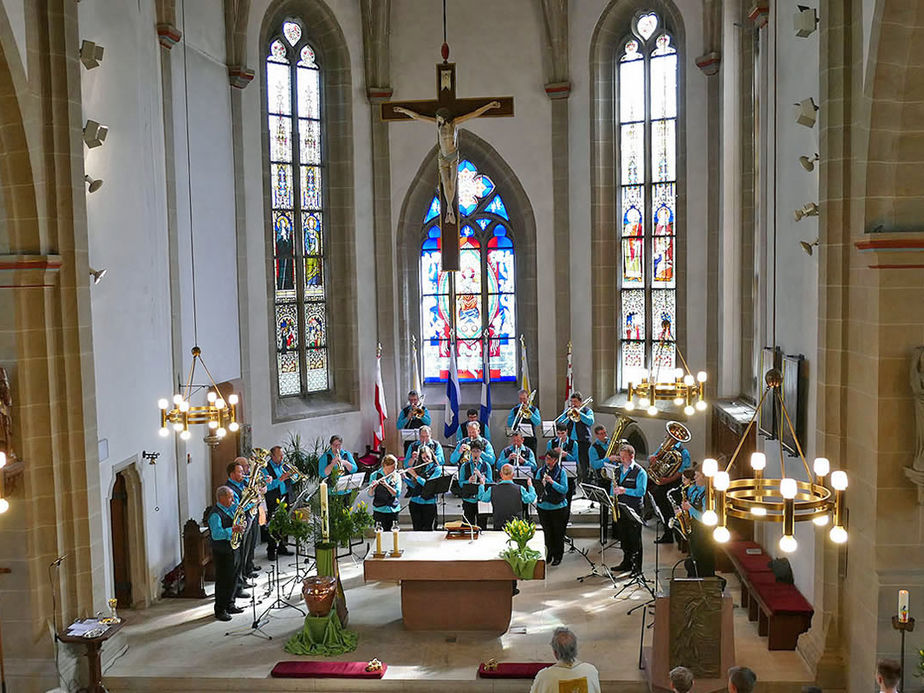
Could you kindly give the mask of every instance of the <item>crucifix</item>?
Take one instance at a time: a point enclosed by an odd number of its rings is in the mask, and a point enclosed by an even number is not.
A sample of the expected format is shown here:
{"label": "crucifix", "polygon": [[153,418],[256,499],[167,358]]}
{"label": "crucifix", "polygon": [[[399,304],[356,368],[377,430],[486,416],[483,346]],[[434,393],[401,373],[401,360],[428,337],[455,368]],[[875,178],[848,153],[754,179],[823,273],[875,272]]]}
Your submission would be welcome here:
{"label": "crucifix", "polygon": [[402,101],[392,101],[381,104],[381,117],[385,121],[419,120],[436,124],[438,129],[439,199],[440,203],[441,253],[441,269],[446,273],[460,270],[459,258],[458,195],[458,167],[460,160],[457,126],[467,120],[479,117],[509,117],[514,115],[512,97],[490,97],[456,98],[455,63],[448,62],[449,52],[448,44],[444,42],[441,51],[443,62],[436,65],[437,79],[437,98],[428,100]]}

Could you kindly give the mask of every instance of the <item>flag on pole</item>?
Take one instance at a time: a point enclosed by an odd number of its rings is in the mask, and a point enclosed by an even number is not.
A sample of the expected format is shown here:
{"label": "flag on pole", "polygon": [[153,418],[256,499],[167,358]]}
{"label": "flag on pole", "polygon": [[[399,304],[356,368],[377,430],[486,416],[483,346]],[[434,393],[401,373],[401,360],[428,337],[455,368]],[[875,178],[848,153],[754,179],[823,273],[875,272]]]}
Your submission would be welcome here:
{"label": "flag on pole", "polygon": [[416,336],[412,335],[412,368],[410,389],[416,392],[421,396],[423,395],[420,377],[419,363]]}
{"label": "flag on pole", "polygon": [[387,411],[382,378],[380,361],[382,350],[381,344],[377,344],[376,365],[375,400],[375,406],[378,416],[378,423],[374,433],[374,448],[377,450],[384,441],[384,423],[387,418]]}
{"label": "flag on pole", "polygon": [[449,372],[447,380],[445,416],[444,421],[444,437],[449,438],[456,433],[459,425],[459,410],[460,390],[457,367],[456,352],[456,345],[454,339],[450,343],[450,357]]}
{"label": "flag on pole", "polygon": [[565,389],[565,401],[570,400],[571,395],[574,390],[573,387],[573,377],[572,354],[573,347],[570,339],[567,346],[567,367]]}
{"label": "flag on pole", "polygon": [[521,351],[520,349],[521,361],[521,376],[520,389],[531,392],[528,366],[526,345],[524,336],[521,334],[520,339]]}
{"label": "flag on pole", "polygon": [[481,395],[479,419],[482,431],[488,430],[488,424],[492,408],[491,402],[490,381],[490,350],[487,345],[489,340],[485,340],[485,346],[483,352],[483,379]]}

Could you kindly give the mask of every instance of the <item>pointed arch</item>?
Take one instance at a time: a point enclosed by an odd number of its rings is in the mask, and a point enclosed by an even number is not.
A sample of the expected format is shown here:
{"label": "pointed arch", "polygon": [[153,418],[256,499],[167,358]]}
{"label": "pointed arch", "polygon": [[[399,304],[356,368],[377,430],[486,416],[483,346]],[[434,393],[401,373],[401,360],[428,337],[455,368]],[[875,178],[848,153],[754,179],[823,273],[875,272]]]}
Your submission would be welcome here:
{"label": "pointed arch", "polygon": [[[509,232],[516,249],[515,273],[518,332],[525,336],[528,344],[536,344],[538,339],[538,321],[536,247],[536,222],[534,212],[525,190],[513,170],[491,144],[465,129],[459,129],[459,144],[463,158],[471,161],[480,172],[488,176],[502,195],[510,220]],[[401,352],[404,356],[399,382],[403,382],[410,371],[410,336],[418,334],[420,323],[420,252],[425,233],[421,223],[433,198],[438,178],[437,149],[435,145],[426,156],[409,186],[401,207],[397,232],[397,262],[400,285],[398,309],[402,319]],[[538,348],[528,352],[530,373],[538,373]],[[503,387],[509,388],[509,399],[514,400],[515,383]],[[492,394],[499,400],[503,395]],[[442,390],[440,386],[432,385],[437,390]]]}

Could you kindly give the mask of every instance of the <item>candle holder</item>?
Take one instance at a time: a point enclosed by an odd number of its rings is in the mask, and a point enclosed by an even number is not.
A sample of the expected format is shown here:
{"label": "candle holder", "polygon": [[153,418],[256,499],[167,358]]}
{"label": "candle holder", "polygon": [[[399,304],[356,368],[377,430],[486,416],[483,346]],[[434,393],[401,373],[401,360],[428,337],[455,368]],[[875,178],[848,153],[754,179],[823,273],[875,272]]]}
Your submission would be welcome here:
{"label": "candle holder", "polygon": [[100,619],[100,623],[108,625],[116,624],[120,623],[122,619],[118,617],[116,609],[118,602],[117,598],[111,598],[107,600],[111,615],[107,617]]}
{"label": "candle holder", "polygon": [[389,558],[399,558],[403,555],[404,551],[399,549],[398,551],[393,550],[389,552],[387,554]]}
{"label": "candle holder", "polygon": [[901,672],[900,689],[901,693],[905,693],[904,683],[905,667],[904,661],[905,643],[905,633],[914,631],[915,619],[909,616],[907,621],[902,621],[898,615],[892,616],[892,623],[893,629],[897,630],[901,633],[900,666]]}
{"label": "candle holder", "polygon": [[376,550],[372,552],[372,558],[381,559],[387,557],[387,552],[382,549],[383,533],[382,524],[377,524],[375,528],[376,542]]}

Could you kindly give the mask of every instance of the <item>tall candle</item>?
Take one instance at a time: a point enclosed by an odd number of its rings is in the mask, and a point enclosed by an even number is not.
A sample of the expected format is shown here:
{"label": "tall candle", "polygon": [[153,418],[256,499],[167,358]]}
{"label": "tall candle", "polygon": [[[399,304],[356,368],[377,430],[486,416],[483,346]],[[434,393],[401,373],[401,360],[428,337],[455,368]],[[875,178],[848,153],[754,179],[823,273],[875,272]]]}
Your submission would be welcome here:
{"label": "tall candle", "polygon": [[382,535],[383,531],[380,526],[376,528],[375,532],[376,536],[376,554],[382,555]]}
{"label": "tall candle", "polygon": [[329,541],[329,525],[328,502],[328,487],[326,482],[322,481],[320,484],[320,508],[322,528],[322,539],[325,543]]}
{"label": "tall candle", "polygon": [[899,622],[904,623],[909,622],[909,591],[903,589],[898,591],[898,616]]}
{"label": "tall candle", "polygon": [[399,551],[399,529],[396,523],[392,528],[393,540],[393,553],[397,554]]}

